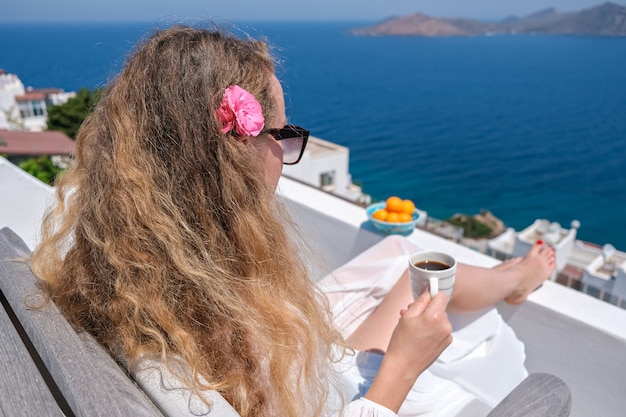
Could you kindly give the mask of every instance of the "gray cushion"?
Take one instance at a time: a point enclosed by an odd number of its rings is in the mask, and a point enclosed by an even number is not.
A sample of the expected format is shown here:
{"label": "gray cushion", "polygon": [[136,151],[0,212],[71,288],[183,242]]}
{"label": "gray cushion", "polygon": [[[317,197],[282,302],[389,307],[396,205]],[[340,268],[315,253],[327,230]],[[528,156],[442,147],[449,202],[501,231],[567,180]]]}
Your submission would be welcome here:
{"label": "gray cushion", "polygon": [[488,415],[488,417],[565,417],[570,415],[572,402],[571,393],[568,386],[559,378],[553,375],[545,373],[532,373],[497,405]]}

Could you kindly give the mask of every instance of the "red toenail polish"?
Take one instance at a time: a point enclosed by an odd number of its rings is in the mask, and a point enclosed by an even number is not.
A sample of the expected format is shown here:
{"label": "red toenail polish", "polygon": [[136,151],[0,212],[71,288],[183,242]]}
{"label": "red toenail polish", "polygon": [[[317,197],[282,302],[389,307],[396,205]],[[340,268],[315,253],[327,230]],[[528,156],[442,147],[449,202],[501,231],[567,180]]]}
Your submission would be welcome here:
{"label": "red toenail polish", "polygon": [[539,245],[542,245],[543,244],[543,240],[540,239],[535,242]]}

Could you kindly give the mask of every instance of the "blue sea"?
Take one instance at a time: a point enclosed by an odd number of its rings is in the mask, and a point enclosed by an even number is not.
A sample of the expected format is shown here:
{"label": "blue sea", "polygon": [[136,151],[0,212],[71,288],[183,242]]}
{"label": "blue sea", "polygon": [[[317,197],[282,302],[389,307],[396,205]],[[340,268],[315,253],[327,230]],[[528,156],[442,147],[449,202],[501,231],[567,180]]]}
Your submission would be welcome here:
{"label": "blue sea", "polygon": [[[600,244],[610,243],[626,251],[626,38],[571,36],[499,36],[466,38],[352,37],[349,30],[372,22],[308,23],[236,23],[237,28],[255,37],[266,36],[281,62],[277,72],[285,88],[289,120],[310,129],[313,135],[350,147],[350,170],[354,181],[376,200],[395,195],[411,199],[431,216],[444,219],[456,213],[474,214],[485,208],[519,231],[541,217],[568,227],[573,219],[581,222],[577,238]],[[0,24],[0,68],[19,75],[26,86],[63,88],[67,91],[100,87],[116,75],[135,42],[157,25],[144,23],[44,24],[4,24]]]}

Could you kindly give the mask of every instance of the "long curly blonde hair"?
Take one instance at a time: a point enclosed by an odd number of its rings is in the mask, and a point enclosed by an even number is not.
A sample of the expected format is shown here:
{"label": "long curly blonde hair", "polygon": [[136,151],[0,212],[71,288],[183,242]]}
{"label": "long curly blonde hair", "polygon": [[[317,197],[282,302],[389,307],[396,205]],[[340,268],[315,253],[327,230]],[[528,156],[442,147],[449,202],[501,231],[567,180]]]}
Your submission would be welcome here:
{"label": "long curly blonde hair", "polygon": [[50,298],[76,327],[90,333],[117,358],[130,365],[148,355],[166,363],[175,357],[182,359],[193,373],[192,389],[216,388],[242,416],[321,416],[329,390],[329,369],[332,344],[341,340],[330,324],[328,309],[309,279],[288,232],[288,215],[264,181],[263,168],[253,148],[220,132],[215,113],[226,87],[237,84],[251,92],[261,104],[266,120],[273,120],[277,108],[269,91],[274,64],[266,43],[234,36],[219,30],[177,26],[155,32],[132,53],[120,74],[107,86],[98,104],[77,135],[75,163],[56,183],[56,204],[45,216],[41,243],[33,254],[33,268]]}

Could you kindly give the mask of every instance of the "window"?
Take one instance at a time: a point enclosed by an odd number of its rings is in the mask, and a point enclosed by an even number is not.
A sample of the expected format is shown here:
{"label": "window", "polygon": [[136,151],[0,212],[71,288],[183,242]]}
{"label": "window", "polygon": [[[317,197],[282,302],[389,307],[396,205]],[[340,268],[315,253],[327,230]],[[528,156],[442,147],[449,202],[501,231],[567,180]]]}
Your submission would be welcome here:
{"label": "window", "polygon": [[320,177],[320,185],[322,189],[326,191],[330,191],[334,190],[335,186],[335,170],[327,172],[321,174]]}
{"label": "window", "polygon": [[33,101],[32,103],[34,116],[44,116],[45,114],[45,108],[44,103],[41,99],[37,101]]}
{"label": "window", "polygon": [[32,116],[32,112],[28,102],[19,102],[18,105],[20,113],[21,118],[27,118]]}
{"label": "window", "polygon": [[37,100],[35,101],[27,101],[18,103],[19,108],[21,117],[24,119],[32,117],[42,116],[46,116],[46,108],[44,100]]}

